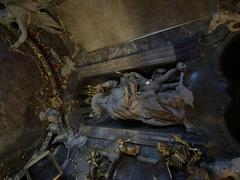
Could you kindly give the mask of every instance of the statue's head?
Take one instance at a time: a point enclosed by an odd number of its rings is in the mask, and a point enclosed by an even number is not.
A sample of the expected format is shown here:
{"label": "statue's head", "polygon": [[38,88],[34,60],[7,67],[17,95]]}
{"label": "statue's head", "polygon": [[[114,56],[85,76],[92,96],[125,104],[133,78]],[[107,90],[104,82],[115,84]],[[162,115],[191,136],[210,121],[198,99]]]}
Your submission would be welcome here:
{"label": "statue's head", "polygon": [[50,123],[56,123],[60,121],[61,121],[61,113],[58,111],[52,108],[49,108],[45,111],[41,111],[39,115],[40,120],[43,121],[48,121]]}
{"label": "statue's head", "polygon": [[104,91],[103,87],[100,86],[102,85],[98,85],[94,87],[94,89],[96,92],[97,93],[103,93]]}
{"label": "statue's head", "polygon": [[177,70],[178,70],[182,72],[186,71],[187,67],[185,63],[179,62],[179,64],[178,62],[176,66]]}
{"label": "statue's head", "polygon": [[119,138],[118,140],[117,138],[117,144],[119,145],[123,145],[124,143],[123,139]]}

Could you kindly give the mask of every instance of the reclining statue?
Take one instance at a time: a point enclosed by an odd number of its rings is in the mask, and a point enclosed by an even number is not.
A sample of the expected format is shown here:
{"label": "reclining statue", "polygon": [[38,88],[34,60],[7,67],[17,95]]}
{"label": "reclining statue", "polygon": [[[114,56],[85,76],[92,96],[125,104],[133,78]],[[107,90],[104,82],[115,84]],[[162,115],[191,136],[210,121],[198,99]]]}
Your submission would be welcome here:
{"label": "reclining statue", "polygon": [[183,124],[187,125],[185,122],[185,115],[184,106],[188,105],[193,107],[193,97],[192,92],[183,85],[184,70],[186,69],[186,65],[182,63],[178,63],[176,67],[167,71],[164,69],[159,69],[154,72],[150,80],[135,72],[123,73],[119,83],[111,80],[96,86],[97,92],[93,97],[91,104],[93,111],[97,114],[101,115],[108,113],[112,119],[131,120],[138,120],[150,125],[163,126],[179,124]]}

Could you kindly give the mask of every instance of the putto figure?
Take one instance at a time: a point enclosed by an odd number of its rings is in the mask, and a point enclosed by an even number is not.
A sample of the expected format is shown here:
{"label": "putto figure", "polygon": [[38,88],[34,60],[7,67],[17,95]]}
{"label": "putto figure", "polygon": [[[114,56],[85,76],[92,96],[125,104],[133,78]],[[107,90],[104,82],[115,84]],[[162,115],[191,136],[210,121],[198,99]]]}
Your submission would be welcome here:
{"label": "putto figure", "polygon": [[194,99],[191,91],[183,85],[183,78],[186,65],[182,63],[178,63],[176,67],[167,71],[164,69],[159,69],[154,72],[150,80],[135,72],[127,73],[123,74],[119,83],[116,81],[108,81],[102,84],[96,86],[95,91],[97,88],[96,94],[93,96],[91,104],[93,110],[95,114],[101,115],[108,113],[112,119],[133,120],[138,120],[150,125],[163,126],[178,124],[183,123],[190,129],[190,125],[186,122],[184,106],[188,105],[192,107]]}

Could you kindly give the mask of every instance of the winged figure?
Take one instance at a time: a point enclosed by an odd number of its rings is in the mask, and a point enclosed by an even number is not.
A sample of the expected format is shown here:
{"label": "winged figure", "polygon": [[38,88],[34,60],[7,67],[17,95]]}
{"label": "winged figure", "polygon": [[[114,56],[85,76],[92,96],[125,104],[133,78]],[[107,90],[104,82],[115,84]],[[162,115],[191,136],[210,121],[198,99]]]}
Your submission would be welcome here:
{"label": "winged figure", "polygon": [[46,9],[46,8],[48,4],[51,0],[34,0],[36,1],[30,0],[0,0],[1,7],[0,12],[0,23],[6,26],[7,26],[10,30],[13,23],[17,24],[20,35],[17,42],[11,46],[13,47],[11,48],[18,48],[26,41],[27,37],[27,31],[30,26],[33,26],[41,28],[50,33],[57,33],[61,32],[61,27],[59,23],[50,15]]}

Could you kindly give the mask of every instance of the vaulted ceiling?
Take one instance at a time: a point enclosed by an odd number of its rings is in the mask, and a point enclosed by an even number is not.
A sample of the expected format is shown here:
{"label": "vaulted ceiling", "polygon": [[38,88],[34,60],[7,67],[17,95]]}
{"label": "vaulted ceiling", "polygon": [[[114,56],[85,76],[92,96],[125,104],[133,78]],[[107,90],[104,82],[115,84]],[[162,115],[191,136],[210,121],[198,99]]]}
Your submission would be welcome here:
{"label": "vaulted ceiling", "polygon": [[216,0],[146,0],[80,0],[67,0],[62,3],[60,7],[64,23],[73,36],[75,41],[79,43],[85,50],[89,51],[94,50],[143,36],[143,35],[186,22],[208,15],[214,11],[216,7]]}

